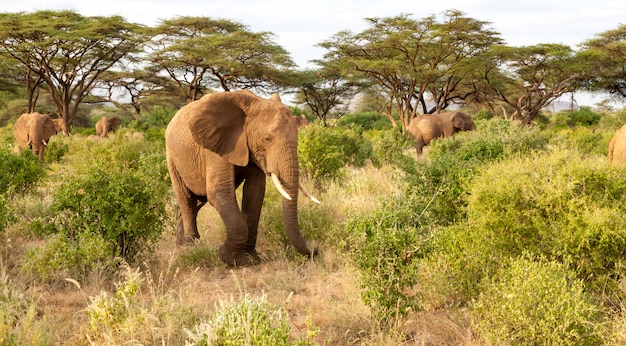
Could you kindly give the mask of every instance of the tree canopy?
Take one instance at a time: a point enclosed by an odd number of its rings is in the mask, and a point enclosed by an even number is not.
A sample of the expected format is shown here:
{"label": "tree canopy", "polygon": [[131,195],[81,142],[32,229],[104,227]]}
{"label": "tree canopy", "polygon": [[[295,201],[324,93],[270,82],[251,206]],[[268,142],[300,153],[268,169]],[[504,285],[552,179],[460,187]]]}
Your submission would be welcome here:
{"label": "tree canopy", "polygon": [[455,101],[464,99],[466,90],[462,88],[468,74],[476,67],[477,59],[482,53],[501,41],[498,33],[488,28],[488,23],[467,17],[460,11],[451,10],[444,13],[442,21],[431,15],[418,21],[405,14],[396,17],[367,19],[371,27],[357,34],[346,31],[341,32],[319,45],[330,51],[324,56],[328,61],[344,72],[346,78],[365,80],[372,85],[378,85],[385,94],[387,101],[381,112],[396,124],[392,114],[395,109],[399,115],[402,129],[406,129],[411,119],[420,113],[431,113],[442,110]]}
{"label": "tree canopy", "polygon": [[287,70],[296,67],[288,53],[273,41],[273,34],[269,32],[252,32],[243,24],[225,19],[213,19],[206,17],[180,17],[164,21],[154,30],[152,45],[154,51],[149,57],[150,62],[167,73],[178,85],[180,93],[189,101],[195,100],[213,88],[220,88],[225,91],[254,88],[258,90],[270,92],[275,90],[277,85],[281,85]]}
{"label": "tree canopy", "polygon": [[63,118],[69,126],[79,105],[90,93],[101,73],[111,68],[124,59],[141,50],[145,39],[140,25],[128,23],[125,19],[119,16],[103,17],[86,17],[72,11],[45,11],[29,13],[0,13],[0,51],[4,52],[27,68],[26,82],[29,95],[37,89],[31,87],[34,80],[43,80],[54,100],[58,116]]}

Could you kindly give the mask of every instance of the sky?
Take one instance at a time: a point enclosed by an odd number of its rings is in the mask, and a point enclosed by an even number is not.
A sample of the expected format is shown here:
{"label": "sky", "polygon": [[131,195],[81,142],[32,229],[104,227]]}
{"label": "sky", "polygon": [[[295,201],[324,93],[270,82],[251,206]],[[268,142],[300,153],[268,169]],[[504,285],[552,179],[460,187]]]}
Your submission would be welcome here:
{"label": "sky", "polygon": [[73,10],[85,16],[99,16],[120,15],[130,22],[154,26],[161,20],[174,18],[178,16],[202,16],[234,20],[242,23],[254,32],[267,31],[274,33],[274,41],[288,51],[296,64],[301,68],[312,67],[311,60],[321,59],[326,51],[316,45],[345,29],[357,34],[368,27],[365,18],[380,17],[390,17],[409,13],[413,19],[420,19],[432,15],[439,16],[446,10],[460,10],[470,17],[490,23],[489,28],[498,32],[506,44],[516,46],[532,45],[542,43],[562,43],[576,49],[578,45],[600,33],[617,28],[626,22],[626,0],[527,0],[521,1],[489,0],[444,0],[428,2],[412,0],[279,0],[275,1],[261,0],[47,0],[0,0],[0,12],[31,12],[39,10]]}

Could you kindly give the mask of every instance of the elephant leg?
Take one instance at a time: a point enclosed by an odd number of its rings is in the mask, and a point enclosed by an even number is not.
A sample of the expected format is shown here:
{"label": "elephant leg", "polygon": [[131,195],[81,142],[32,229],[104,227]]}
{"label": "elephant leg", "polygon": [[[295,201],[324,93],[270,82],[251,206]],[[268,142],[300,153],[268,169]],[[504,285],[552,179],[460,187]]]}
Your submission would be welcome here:
{"label": "elephant leg", "polygon": [[240,266],[253,265],[259,263],[260,259],[256,252],[251,252],[247,250],[248,239],[249,235],[248,224],[246,218],[239,208],[235,192],[235,183],[232,178],[227,180],[221,180],[219,186],[214,186],[213,191],[206,191],[210,195],[209,200],[216,209],[223,221],[226,229],[226,239],[219,249],[219,257],[225,263],[232,266]]}
{"label": "elephant leg", "polygon": [[177,244],[182,245],[195,242],[200,237],[198,232],[196,219],[199,209],[203,204],[186,186],[180,177],[173,163],[168,161],[168,170],[169,170],[173,188],[178,204],[180,214],[179,218],[179,222],[177,226]]}
{"label": "elephant leg", "polygon": [[258,229],[262,206],[266,188],[266,176],[262,170],[255,166],[247,176],[246,180],[243,187],[242,210],[243,214],[248,226],[248,237],[245,248],[248,252],[256,254],[256,245]]}

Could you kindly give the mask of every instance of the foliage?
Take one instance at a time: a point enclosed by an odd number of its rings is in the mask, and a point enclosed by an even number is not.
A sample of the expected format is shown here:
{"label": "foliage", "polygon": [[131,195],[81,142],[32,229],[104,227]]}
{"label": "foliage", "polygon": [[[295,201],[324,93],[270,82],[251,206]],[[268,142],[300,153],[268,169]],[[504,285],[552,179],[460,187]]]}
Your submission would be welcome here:
{"label": "foliage", "polygon": [[[493,89],[490,93],[497,99],[515,110],[512,115],[513,119],[521,121],[525,124],[531,124],[540,113],[540,111],[562,95],[576,91],[579,87],[576,77],[585,69],[584,59],[580,59],[571,47],[561,44],[539,44],[531,46],[517,47],[497,46],[489,52],[503,69],[508,72],[506,77],[502,77],[501,72],[495,69],[491,72],[484,75],[487,80],[488,89]],[[501,83],[490,83],[489,79],[495,80],[494,73],[500,78]]]}
{"label": "foliage", "polygon": [[298,156],[300,167],[304,175],[314,180],[317,188],[323,189],[326,184],[332,181],[340,180],[342,176],[341,168],[347,165],[353,165],[359,167],[365,165],[367,159],[371,156],[372,148],[371,143],[363,138],[361,129],[354,127],[340,129],[330,128],[325,128],[317,124],[311,124],[299,130]]}
{"label": "foliage", "polygon": [[12,153],[7,149],[0,149],[0,194],[4,193],[15,194],[13,193],[22,194],[30,191],[46,176],[46,172],[35,155],[29,150],[23,150],[19,156]]}
{"label": "foliage", "polygon": [[[383,104],[379,105],[377,110],[396,124],[392,114],[392,110],[398,110],[400,118],[399,126],[404,132],[415,112],[430,113],[447,107],[455,101],[466,98],[475,80],[474,73],[485,70],[488,65],[482,54],[501,42],[498,33],[488,27],[489,23],[474,19],[457,10],[450,10],[443,13],[441,19],[433,15],[420,19],[414,19],[405,14],[394,17],[380,18],[366,18],[369,26],[366,30],[355,34],[349,31],[340,32],[319,45],[327,50],[325,65],[341,71],[345,79],[352,81],[365,81],[380,88],[385,97]],[[438,104],[434,106],[423,102],[428,96]]]}
{"label": "foliage", "polygon": [[584,158],[578,151],[565,149],[508,161],[493,165],[475,180],[468,208],[469,217],[487,235],[493,236],[491,256],[501,254],[509,256],[526,252],[566,263],[587,283],[609,291],[614,288],[611,284],[614,271],[622,268],[626,252],[626,230],[625,207],[620,201],[626,190],[623,170],[594,160]]}
{"label": "foliage", "polygon": [[[72,11],[61,11],[42,10],[29,13],[0,13],[0,34],[4,39],[0,41],[0,51],[7,53],[17,61],[27,70],[39,77],[39,84],[33,84],[36,78],[21,76],[26,82],[29,93],[35,93],[42,82],[46,85],[56,105],[57,113],[71,123],[81,102],[90,94],[94,81],[102,73],[132,54],[138,52],[146,38],[141,34],[140,25],[127,23],[121,16],[106,17],[102,16],[86,17]],[[30,100],[34,95],[28,95]]]}
{"label": "foliage", "polygon": [[119,260],[115,258],[113,244],[97,234],[84,232],[77,235],[74,240],[60,234],[56,234],[47,238],[45,243],[28,250],[20,263],[21,272],[29,277],[44,283],[53,283],[68,277],[74,278],[81,281],[85,281],[93,274],[113,273],[119,264]]}
{"label": "foliage", "polygon": [[59,162],[64,155],[69,151],[69,144],[65,143],[61,143],[58,141],[51,141],[46,147],[46,153],[45,157],[46,161],[51,162]]}
{"label": "foliage", "polygon": [[86,232],[97,234],[114,246],[114,256],[120,256],[131,261],[143,251],[152,249],[163,231],[166,215],[164,198],[152,186],[147,177],[128,169],[107,171],[97,167],[90,170],[86,175],[74,177],[71,181],[66,181],[57,188],[54,194],[54,200],[50,208],[51,213],[64,215],[54,220],[55,231],[75,240],[81,233]]}
{"label": "foliage", "polygon": [[364,131],[377,130],[382,130],[390,128],[391,124],[389,120],[385,117],[378,113],[374,112],[369,112],[365,113],[350,114],[346,115],[337,121],[336,126],[341,127],[349,127],[355,125],[360,126]]}
{"label": "foliage", "polygon": [[213,89],[220,88],[224,91],[253,88],[263,92],[272,92],[277,84],[288,83],[288,77],[285,71],[295,66],[287,52],[273,41],[273,35],[268,32],[252,32],[244,25],[238,22],[226,19],[214,19],[206,17],[188,17],[182,16],[173,19],[163,20],[153,31],[153,51],[148,58],[156,71],[165,71],[176,83],[180,95],[188,101],[196,100]]}
{"label": "foliage", "polygon": [[238,303],[233,300],[229,302],[222,301],[211,319],[200,323],[191,330],[186,330],[188,337],[185,345],[305,345],[312,344],[305,339],[293,339],[290,335],[289,318],[287,310],[283,307],[269,304],[265,295],[254,297],[247,294]]}
{"label": "foliage", "polygon": [[587,82],[586,85],[589,90],[596,91],[602,91],[614,96],[618,100],[623,100],[626,96],[626,90],[625,86],[626,74],[624,67],[626,64],[626,44],[626,25],[620,24],[618,28],[606,31],[597,35],[593,38],[586,41],[581,45],[583,49],[580,54],[589,61],[591,65],[581,79]]}
{"label": "foliage", "polygon": [[419,160],[416,167],[406,166],[410,186],[407,191],[407,198],[411,204],[419,200],[430,200],[425,216],[437,225],[446,225],[465,219],[465,199],[467,195],[470,181],[480,168],[485,165],[503,158],[543,149],[549,139],[536,128],[523,127],[520,123],[506,121],[501,118],[478,122],[476,131],[459,133],[450,139],[439,139],[429,144],[428,160]]}
{"label": "foliage", "polygon": [[577,345],[597,345],[601,344],[605,321],[598,306],[596,306],[585,291],[583,282],[579,279],[561,263],[552,261],[544,261],[525,258],[513,259],[508,266],[502,269],[486,284],[483,292],[470,309],[474,326],[479,335],[490,344]]}
{"label": "foliage", "polygon": [[403,135],[395,128],[389,128],[382,130],[374,130],[366,132],[366,136],[372,143],[373,151],[371,159],[372,164],[377,167],[381,167],[385,165],[390,165],[400,167],[404,167],[405,170],[410,170],[412,169],[406,166],[414,166],[414,161],[407,158],[403,152],[404,148],[413,145],[413,139],[408,136]]}
{"label": "foliage", "polygon": [[363,301],[370,306],[379,323],[383,326],[388,325],[396,318],[406,315],[409,311],[421,308],[421,300],[410,291],[411,287],[417,283],[415,275],[419,265],[419,261],[428,251],[426,245],[427,234],[420,230],[423,222],[418,211],[426,207],[425,205],[408,205],[402,200],[383,200],[380,207],[371,214],[351,218],[346,225],[345,234],[351,235],[351,256],[355,264],[361,271],[361,284]]}

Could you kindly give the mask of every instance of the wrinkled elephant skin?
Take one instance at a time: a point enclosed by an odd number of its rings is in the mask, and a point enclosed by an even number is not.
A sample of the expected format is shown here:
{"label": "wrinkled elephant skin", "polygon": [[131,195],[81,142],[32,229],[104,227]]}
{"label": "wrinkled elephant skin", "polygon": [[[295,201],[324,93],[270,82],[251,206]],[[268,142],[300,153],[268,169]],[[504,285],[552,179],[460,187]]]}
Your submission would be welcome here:
{"label": "wrinkled elephant skin", "polygon": [[23,149],[28,148],[32,151],[34,155],[38,156],[40,161],[43,162],[44,158],[45,148],[51,138],[56,132],[55,124],[51,118],[48,115],[35,112],[21,115],[14,125],[14,134],[17,144],[18,152],[21,152]]}
{"label": "wrinkled elephant skin", "polygon": [[410,122],[408,129],[414,140],[418,159],[423,152],[423,147],[429,145],[432,140],[442,137],[447,138],[452,138],[456,132],[463,131],[467,131],[476,130],[476,126],[471,116],[461,112],[446,112],[448,113],[428,114],[422,115],[415,118]]}
{"label": "wrinkled elephant skin", "polygon": [[[299,170],[297,152],[297,131],[296,122],[289,110],[275,94],[269,99],[262,98],[248,91],[212,93],[181,108],[171,120],[166,130],[166,154],[168,169],[181,214],[177,229],[177,244],[184,244],[192,242],[199,238],[196,219],[199,209],[207,202],[217,210],[226,228],[226,238],[219,250],[220,260],[234,266],[258,264],[260,259],[256,250],[257,232],[265,192],[267,176],[273,175],[283,192],[282,206],[284,227],[290,242],[299,253],[310,256],[316,252],[309,250],[298,226],[297,203],[299,180]],[[235,190],[243,183],[241,209],[238,203]]]}

